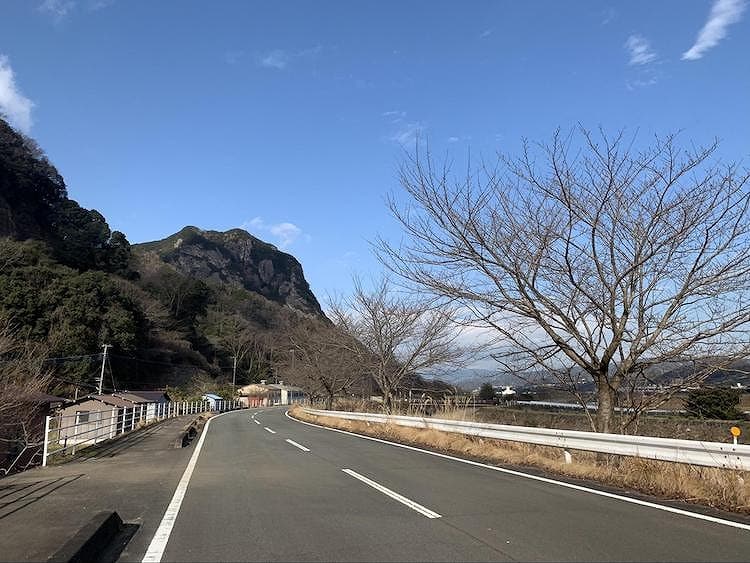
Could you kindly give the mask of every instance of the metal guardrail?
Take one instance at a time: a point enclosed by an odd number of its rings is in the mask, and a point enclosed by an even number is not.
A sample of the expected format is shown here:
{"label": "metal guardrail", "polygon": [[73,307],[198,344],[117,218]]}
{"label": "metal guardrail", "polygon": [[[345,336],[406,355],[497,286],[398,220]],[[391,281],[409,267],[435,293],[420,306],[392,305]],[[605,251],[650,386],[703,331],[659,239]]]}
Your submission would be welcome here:
{"label": "metal guardrail", "polygon": [[750,445],[663,438],[616,434],[612,434],[493,424],[417,417],[337,411],[327,411],[305,408],[308,414],[358,421],[392,424],[423,429],[431,429],[501,440],[513,441],[560,448],[564,450],[579,450],[696,465],[750,471]]}
{"label": "metal guardrail", "polygon": [[173,417],[208,412],[222,412],[242,407],[238,400],[228,401],[215,401],[173,402],[157,402],[134,404],[130,407],[120,407],[103,403],[103,410],[91,410],[69,415],[46,416],[42,457],[42,466],[46,466],[50,457],[60,454],[75,453],[77,449],[103,442],[128,433],[136,429]]}

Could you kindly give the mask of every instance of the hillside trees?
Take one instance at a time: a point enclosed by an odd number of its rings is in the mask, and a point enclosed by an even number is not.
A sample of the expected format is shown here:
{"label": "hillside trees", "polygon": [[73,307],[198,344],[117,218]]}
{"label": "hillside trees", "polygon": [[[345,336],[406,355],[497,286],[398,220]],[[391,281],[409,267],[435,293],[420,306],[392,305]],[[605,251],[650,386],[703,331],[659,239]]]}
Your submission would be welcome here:
{"label": "hillside trees", "polygon": [[16,131],[4,120],[0,117],[0,236],[12,236],[19,239],[34,238],[42,238],[51,230],[56,208],[60,202],[67,198],[67,192],[64,180],[34,141]]}
{"label": "hillside trees", "polygon": [[[31,241],[22,243],[5,239],[0,241],[0,269],[0,313],[24,338],[43,346],[51,357],[58,357],[97,354],[103,342],[113,344],[120,353],[132,353],[142,345],[147,337],[148,323],[138,305],[122,291],[117,282],[104,272],[96,271],[81,272],[54,262],[47,253],[43,244]],[[62,372],[66,379],[83,383],[91,373],[91,367],[86,361],[58,366],[57,372]]]}
{"label": "hillside trees", "polygon": [[[650,382],[650,368],[664,362],[694,360],[716,367],[748,354],[747,328],[750,321],[750,238],[748,172],[733,164],[715,164],[716,144],[703,148],[681,149],[673,135],[640,149],[622,135],[594,135],[582,128],[568,137],[557,132],[547,144],[525,144],[519,157],[499,156],[497,162],[455,178],[448,163],[441,164],[419,150],[403,162],[399,179],[409,201],[403,206],[393,197],[389,205],[408,237],[400,247],[382,243],[380,255],[391,269],[429,293],[462,308],[464,322],[494,330],[501,343],[496,359],[516,374],[541,366],[581,399],[579,376],[584,373],[594,381],[599,409],[590,422],[594,431],[613,432],[615,407],[627,396],[639,400],[637,412],[645,406],[639,387]],[[634,419],[621,422],[621,431]]]}

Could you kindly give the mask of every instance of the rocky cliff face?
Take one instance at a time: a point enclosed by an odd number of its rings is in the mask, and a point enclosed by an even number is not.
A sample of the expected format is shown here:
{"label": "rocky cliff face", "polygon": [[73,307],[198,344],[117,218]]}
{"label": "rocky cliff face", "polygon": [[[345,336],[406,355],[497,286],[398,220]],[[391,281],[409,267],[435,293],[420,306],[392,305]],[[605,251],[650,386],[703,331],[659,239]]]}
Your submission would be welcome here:
{"label": "rocky cliff face", "polygon": [[263,296],[270,300],[290,307],[307,314],[323,317],[322,309],[304,277],[301,265],[292,255],[280,251],[274,246],[259,239],[240,229],[233,229],[226,232],[206,231],[190,226],[163,240],[135,245],[133,249],[137,252],[152,252],[182,273],[205,281],[239,286]]}

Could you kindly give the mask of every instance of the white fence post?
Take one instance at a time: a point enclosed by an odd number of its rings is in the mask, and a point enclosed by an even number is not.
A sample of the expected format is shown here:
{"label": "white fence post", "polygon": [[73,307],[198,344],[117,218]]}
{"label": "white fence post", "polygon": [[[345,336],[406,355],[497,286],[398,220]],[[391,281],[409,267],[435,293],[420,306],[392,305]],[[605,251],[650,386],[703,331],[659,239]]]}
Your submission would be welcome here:
{"label": "white fence post", "polygon": [[46,415],[45,419],[44,442],[43,448],[43,452],[42,465],[43,467],[47,465],[49,438],[50,421],[51,417]]}

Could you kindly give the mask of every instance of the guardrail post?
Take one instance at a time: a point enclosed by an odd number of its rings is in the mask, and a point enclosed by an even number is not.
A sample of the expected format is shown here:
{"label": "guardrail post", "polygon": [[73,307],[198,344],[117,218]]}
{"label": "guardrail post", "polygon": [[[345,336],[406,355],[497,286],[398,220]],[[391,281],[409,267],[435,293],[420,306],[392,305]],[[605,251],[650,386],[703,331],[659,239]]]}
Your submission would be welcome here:
{"label": "guardrail post", "polygon": [[51,417],[46,415],[45,420],[44,441],[43,450],[42,465],[44,468],[47,464],[49,437],[50,421]]}
{"label": "guardrail post", "polygon": [[566,450],[563,451],[564,455],[564,459],[566,464],[572,464],[573,460],[572,455]]}

